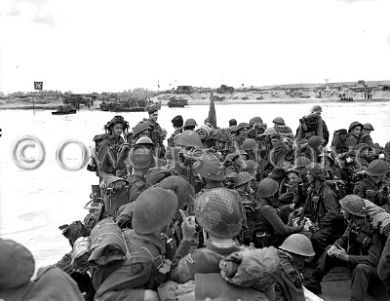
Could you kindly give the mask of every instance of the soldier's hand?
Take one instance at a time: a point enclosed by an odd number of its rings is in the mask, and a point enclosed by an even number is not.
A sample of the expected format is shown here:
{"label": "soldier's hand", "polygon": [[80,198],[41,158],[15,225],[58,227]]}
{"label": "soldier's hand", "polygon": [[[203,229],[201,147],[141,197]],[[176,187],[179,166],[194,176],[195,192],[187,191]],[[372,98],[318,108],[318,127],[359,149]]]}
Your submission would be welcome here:
{"label": "soldier's hand", "polygon": [[196,226],[195,217],[193,216],[185,216],[185,214],[183,210],[179,210],[183,220],[181,227],[182,228],[183,240],[191,241],[195,238],[196,232]]}

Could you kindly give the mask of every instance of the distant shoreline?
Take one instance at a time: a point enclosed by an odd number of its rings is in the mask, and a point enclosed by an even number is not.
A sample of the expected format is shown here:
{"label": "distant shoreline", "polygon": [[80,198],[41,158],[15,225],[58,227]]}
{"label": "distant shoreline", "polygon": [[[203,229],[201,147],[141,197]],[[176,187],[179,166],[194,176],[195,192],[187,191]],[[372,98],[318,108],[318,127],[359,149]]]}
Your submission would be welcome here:
{"label": "distant shoreline", "polygon": [[[252,99],[247,100],[237,99],[225,99],[222,101],[215,101],[215,105],[226,105],[249,104],[290,104],[313,103],[365,103],[388,102],[390,101],[390,99],[384,99],[382,98],[366,100],[362,99],[357,99],[353,101],[341,101],[335,98],[307,98],[303,99],[291,98],[283,98],[285,99],[277,98],[271,98],[269,99],[256,100]],[[32,110],[34,105],[30,104],[13,102],[15,103],[6,103],[0,104],[0,110]],[[35,104],[34,107],[37,110],[53,110],[51,111],[58,110],[59,104],[46,103],[48,104]],[[189,106],[200,105],[208,105],[210,101],[209,99],[189,99]],[[84,111],[100,111],[100,103],[98,100],[95,105],[90,108],[82,107],[81,110]],[[167,101],[162,100],[162,105],[166,106]]]}

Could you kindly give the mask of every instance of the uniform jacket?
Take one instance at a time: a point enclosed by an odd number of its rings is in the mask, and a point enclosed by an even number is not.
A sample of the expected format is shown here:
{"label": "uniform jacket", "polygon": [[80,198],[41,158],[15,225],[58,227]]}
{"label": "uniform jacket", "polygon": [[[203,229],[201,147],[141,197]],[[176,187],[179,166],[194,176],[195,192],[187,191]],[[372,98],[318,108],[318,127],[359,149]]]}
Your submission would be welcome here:
{"label": "uniform jacket", "polygon": [[390,236],[389,236],[386,243],[379,261],[378,268],[378,274],[380,279],[385,283],[388,288],[390,288]]}
{"label": "uniform jacket", "polygon": [[356,183],[354,189],[353,193],[359,195],[362,199],[367,199],[375,204],[379,206],[383,206],[384,205],[389,204],[389,198],[387,194],[379,191],[383,188],[384,184],[383,182],[375,183],[373,179],[369,176],[366,176],[364,179]]}
{"label": "uniform jacket", "polygon": [[379,261],[383,245],[382,238],[377,230],[374,231],[371,226],[368,222],[359,227],[350,222],[346,230],[342,236],[335,242],[335,245],[344,248],[349,256],[348,262],[355,265],[360,264],[366,264],[371,266],[376,267]]}
{"label": "uniform jacket", "polygon": [[304,208],[305,208],[304,215],[307,217],[321,229],[324,228],[333,228],[333,223],[337,220],[339,213],[338,206],[336,202],[335,195],[327,185],[324,183],[317,189],[313,187],[309,187],[309,189],[306,201]]}

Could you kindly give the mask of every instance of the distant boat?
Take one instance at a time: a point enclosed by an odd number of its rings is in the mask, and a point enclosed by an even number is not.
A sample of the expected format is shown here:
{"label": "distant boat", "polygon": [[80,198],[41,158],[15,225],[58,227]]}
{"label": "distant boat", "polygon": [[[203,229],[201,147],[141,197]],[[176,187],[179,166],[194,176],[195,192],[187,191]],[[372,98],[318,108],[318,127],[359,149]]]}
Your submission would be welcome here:
{"label": "distant boat", "polygon": [[77,111],[75,107],[71,105],[61,105],[63,106],[59,106],[58,110],[53,112],[52,111],[52,115],[62,115],[75,114]]}
{"label": "distant boat", "polygon": [[168,107],[186,107],[184,106],[188,105],[188,100],[184,98],[181,98],[174,97],[170,98],[168,103]]}
{"label": "distant boat", "polygon": [[223,101],[225,98],[226,97],[215,95],[212,93],[211,92],[210,100],[212,99],[214,101]]}

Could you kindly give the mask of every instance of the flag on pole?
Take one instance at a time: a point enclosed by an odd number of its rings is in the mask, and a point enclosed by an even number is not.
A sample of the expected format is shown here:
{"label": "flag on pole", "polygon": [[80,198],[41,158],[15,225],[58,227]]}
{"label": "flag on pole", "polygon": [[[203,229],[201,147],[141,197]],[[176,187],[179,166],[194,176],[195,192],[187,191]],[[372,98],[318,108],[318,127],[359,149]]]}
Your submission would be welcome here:
{"label": "flag on pole", "polygon": [[217,120],[215,107],[213,95],[211,94],[210,98],[210,102],[208,118],[206,119],[208,123],[210,123],[215,129],[217,126]]}
{"label": "flag on pole", "polygon": [[34,80],[34,89],[37,90],[42,90],[43,88],[43,82],[35,82]]}

